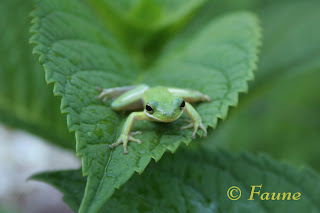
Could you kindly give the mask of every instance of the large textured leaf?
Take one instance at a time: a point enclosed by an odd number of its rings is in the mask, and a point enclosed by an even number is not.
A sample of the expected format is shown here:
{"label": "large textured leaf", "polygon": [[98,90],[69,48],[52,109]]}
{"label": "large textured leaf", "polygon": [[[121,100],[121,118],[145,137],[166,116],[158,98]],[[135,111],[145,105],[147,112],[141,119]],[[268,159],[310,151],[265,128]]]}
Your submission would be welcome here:
{"label": "large textured leaf", "polygon": [[[320,177],[310,170],[305,169],[300,171],[286,164],[280,164],[266,156],[255,157],[248,154],[234,156],[224,151],[208,152],[198,150],[194,153],[190,152],[179,152],[175,155],[165,156],[159,164],[152,163],[142,175],[136,175],[118,191],[114,195],[107,203],[102,212],[129,212],[133,213],[154,212],[243,212],[253,213],[260,212],[280,213],[287,212],[320,212],[319,197]],[[62,171],[38,174],[32,179],[44,181],[56,187],[64,193],[64,200],[76,211],[79,207],[86,182],[86,178],[81,176],[81,171]],[[292,192],[290,201],[282,201],[260,200],[259,196],[255,194],[253,201],[248,199],[252,190],[251,185],[262,185],[260,195],[265,192],[273,193]],[[230,186],[238,186],[242,191],[240,199],[232,202],[227,196],[227,191]],[[301,192],[301,200],[292,200],[292,195],[297,192]],[[255,191],[260,190],[256,187]]]}
{"label": "large textured leaf", "polygon": [[121,125],[126,118],[127,114],[112,111],[109,106],[110,102],[106,104],[96,100],[96,85],[105,88],[135,84],[143,82],[152,85],[164,85],[195,89],[211,96],[214,101],[210,103],[202,103],[196,106],[206,126],[216,127],[217,117],[225,119],[229,105],[237,105],[238,93],[247,90],[247,81],[253,78],[253,71],[257,57],[257,47],[259,43],[259,29],[256,18],[252,15],[247,13],[239,13],[222,17],[212,21],[184,39],[174,41],[164,49],[159,59],[147,69],[142,69],[135,60],[135,56],[129,54],[123,46],[108,30],[93,11],[77,0],[64,1],[60,0],[54,1],[45,0],[38,3],[38,7],[34,14],[33,26],[31,30],[34,34],[31,41],[36,44],[34,51],[40,54],[40,63],[45,67],[47,83],[54,82],[54,93],[62,97],[62,111],[68,114],[67,120],[69,129],[75,131],[77,142],[77,154],[82,156],[83,173],[88,176],[85,194],[79,212],[97,212],[108,198],[112,195],[114,188],[118,188],[132,176],[135,171],[141,173],[153,157],[158,161],[167,149],[175,151],[182,142],[187,143],[191,141],[191,130],[179,131],[179,127],[184,124],[182,120],[168,124],[157,124],[150,122],[137,122],[135,128],[145,131],[140,138],[144,143],[140,145],[132,143],[128,146],[129,155],[123,155],[122,147],[118,147],[112,150],[107,146],[116,140],[121,130]]}
{"label": "large textured leaf", "polygon": [[320,171],[319,160],[320,122],[319,118],[320,96],[320,27],[312,24],[320,19],[319,9],[320,5],[319,1],[307,1],[299,2],[276,3],[265,7],[260,11],[264,30],[264,43],[261,54],[260,69],[256,76],[256,80],[252,86],[252,93],[244,97],[240,103],[239,107],[231,112],[228,121],[219,126],[214,135],[209,136],[208,141],[228,148],[234,151],[244,150],[255,152],[266,152],[278,159],[286,159],[298,165],[308,164]]}
{"label": "large textured leaf", "polygon": [[[65,117],[61,115],[59,108],[59,101],[51,95],[52,93],[44,81],[44,74],[35,56],[32,55],[32,50],[29,44],[29,27],[30,19],[28,15],[32,8],[32,1],[27,0],[2,0],[0,8],[1,19],[0,24],[0,95],[0,121],[12,127],[25,129],[61,146],[67,148],[75,148],[74,137],[67,131]],[[15,15],[12,15],[12,11],[15,11]]]}

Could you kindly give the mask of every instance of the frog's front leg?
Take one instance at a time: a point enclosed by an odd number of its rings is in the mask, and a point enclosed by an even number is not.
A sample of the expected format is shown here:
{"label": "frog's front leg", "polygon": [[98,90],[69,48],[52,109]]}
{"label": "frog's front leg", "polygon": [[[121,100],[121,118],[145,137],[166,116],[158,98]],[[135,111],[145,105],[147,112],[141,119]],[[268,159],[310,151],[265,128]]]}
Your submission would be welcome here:
{"label": "frog's front leg", "polygon": [[200,116],[196,110],[194,109],[192,105],[187,102],[186,101],[184,111],[189,115],[192,121],[190,124],[185,126],[181,127],[181,131],[182,129],[191,128],[193,127],[194,130],[192,136],[190,137],[195,138],[196,136],[196,134],[199,127],[204,131],[204,135],[202,136],[206,137],[207,136],[207,132],[206,128],[202,122],[202,120]]}
{"label": "frog's front leg", "polygon": [[115,143],[114,143],[108,146],[111,148],[115,147],[123,143],[124,154],[126,154],[128,153],[127,149],[127,145],[129,141],[133,141],[138,143],[141,144],[142,142],[141,140],[134,138],[134,135],[143,133],[139,131],[137,132],[131,132],[131,129],[133,125],[136,120],[150,120],[148,116],[146,116],[144,112],[132,112],[128,117],[123,126],[121,134]]}

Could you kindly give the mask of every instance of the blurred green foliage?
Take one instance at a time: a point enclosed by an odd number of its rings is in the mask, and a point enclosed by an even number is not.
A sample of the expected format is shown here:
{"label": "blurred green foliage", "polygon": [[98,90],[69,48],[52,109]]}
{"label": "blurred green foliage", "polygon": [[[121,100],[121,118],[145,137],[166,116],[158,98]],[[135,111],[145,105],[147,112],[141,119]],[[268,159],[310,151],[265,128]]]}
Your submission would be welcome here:
{"label": "blurred green foliage", "polygon": [[320,6],[320,1],[299,1],[287,2],[280,1],[271,4],[267,4],[258,10],[263,27],[264,37],[259,66],[255,81],[251,83],[250,93],[241,96],[238,107],[231,110],[228,120],[220,125],[208,140],[208,146],[221,146],[234,151],[249,151],[257,153],[264,152],[280,160],[286,160],[300,166],[309,166],[320,171],[320,159],[318,151],[320,147],[320,42],[320,27],[314,25],[320,18],[319,10]]}
{"label": "blurred green foliage", "polygon": [[[7,0],[1,2],[0,9],[1,18],[0,25],[0,96],[0,121],[11,127],[24,129],[42,137],[49,141],[65,148],[74,148],[75,144],[75,140],[73,135],[69,133],[67,129],[65,116],[61,115],[59,108],[59,100],[52,95],[52,86],[48,87],[44,80],[44,73],[36,58],[32,53],[32,48],[29,43],[30,33],[29,34],[30,22],[29,14],[32,9],[32,1],[16,0],[15,1]],[[15,15],[12,15],[13,11]]]}
{"label": "blurred green foliage", "polygon": [[[215,17],[232,11],[247,10],[257,13],[260,19],[263,30],[263,43],[257,72],[254,81],[250,83],[249,94],[241,95],[238,107],[230,110],[227,121],[222,121],[216,130],[210,131],[205,143],[203,140],[194,141],[209,149],[223,148],[234,152],[245,151],[256,153],[264,152],[279,160],[285,160],[299,166],[310,167],[320,171],[319,157],[320,127],[320,28],[317,24],[320,19],[320,2],[315,0],[298,1],[298,0],[265,1],[247,0],[214,0],[200,1],[192,0],[180,7],[182,1],[146,1],[142,0],[128,1],[97,1],[85,1],[89,8],[94,8],[99,11],[101,26],[107,26],[114,35],[123,42],[129,54],[134,55],[134,59],[142,68],[149,68],[162,50],[166,51],[166,45],[169,41],[172,48],[176,47],[180,41],[194,36],[196,31],[206,25]],[[52,96],[52,87],[45,84],[43,72],[35,57],[31,55],[32,48],[28,45],[30,21],[28,14],[32,9],[32,2],[20,0],[4,0],[0,6],[0,13],[3,17],[0,23],[0,120],[11,127],[24,129],[40,136],[62,147],[71,148],[75,147],[74,136],[67,131],[65,116],[60,114],[59,106],[60,100]],[[77,197],[77,207],[84,193],[80,191],[73,191]],[[145,180],[136,175],[130,184]],[[149,173],[156,172],[157,166],[153,165]],[[165,161],[163,165],[178,158],[172,157],[169,161]],[[49,83],[51,76],[46,76]],[[65,190],[71,185],[65,185]],[[59,188],[59,181],[55,184]],[[102,13],[107,10],[111,13]],[[43,180],[50,182],[49,178]],[[66,177],[66,182],[71,181]]]}
{"label": "blurred green foliage", "polygon": [[[150,212],[188,212],[201,213],[224,212],[235,212],[258,213],[263,212],[282,213],[319,212],[320,206],[316,199],[320,196],[319,176],[313,172],[307,169],[297,172],[296,169],[286,164],[280,164],[264,154],[257,157],[247,154],[235,155],[222,151],[207,152],[209,150],[198,149],[197,151],[179,150],[173,155],[169,153],[158,163],[152,162],[146,171],[141,175],[136,174],[110,198],[100,212],[110,212],[114,213],[121,212],[139,213]],[[86,178],[81,176],[81,170],[68,170],[43,173],[31,177],[35,180],[43,181],[54,186],[64,193],[64,201],[76,212],[79,208],[86,183]],[[254,201],[248,200],[251,193],[251,185],[262,185],[261,193],[266,192],[284,192],[301,193],[301,199],[297,201],[292,200],[286,201],[261,201],[258,195],[253,195]],[[231,186],[238,186],[241,191],[241,198],[236,201],[228,200],[226,193]]]}

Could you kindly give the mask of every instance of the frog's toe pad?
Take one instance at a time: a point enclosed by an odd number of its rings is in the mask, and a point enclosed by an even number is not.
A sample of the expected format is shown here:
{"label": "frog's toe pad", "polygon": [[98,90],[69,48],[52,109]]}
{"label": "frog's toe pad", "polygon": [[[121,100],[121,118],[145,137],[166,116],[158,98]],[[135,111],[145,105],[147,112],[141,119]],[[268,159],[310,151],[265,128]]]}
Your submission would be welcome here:
{"label": "frog's toe pad", "polygon": [[129,136],[129,141],[133,141],[139,143],[137,144],[141,144],[143,142],[141,140],[137,139],[132,136]]}
{"label": "frog's toe pad", "polygon": [[139,135],[137,134],[142,134],[142,132],[140,131],[134,131],[136,132],[132,132],[131,131],[130,136]]}
{"label": "frog's toe pad", "polygon": [[191,122],[189,125],[183,126],[179,129],[181,130],[189,128],[194,128],[193,134],[191,136],[192,139],[195,139],[196,138],[196,134],[199,128],[203,130],[204,134],[203,133],[203,137],[206,137],[207,135],[207,131],[204,125],[202,124],[204,123],[195,123]]}
{"label": "frog's toe pad", "polygon": [[202,129],[204,133],[203,136],[203,137],[207,137],[207,130],[205,126],[203,124],[202,122],[199,126],[201,130]]}
{"label": "frog's toe pad", "polygon": [[110,144],[109,147],[112,148],[116,147],[117,145],[116,146],[114,142],[113,144]]}

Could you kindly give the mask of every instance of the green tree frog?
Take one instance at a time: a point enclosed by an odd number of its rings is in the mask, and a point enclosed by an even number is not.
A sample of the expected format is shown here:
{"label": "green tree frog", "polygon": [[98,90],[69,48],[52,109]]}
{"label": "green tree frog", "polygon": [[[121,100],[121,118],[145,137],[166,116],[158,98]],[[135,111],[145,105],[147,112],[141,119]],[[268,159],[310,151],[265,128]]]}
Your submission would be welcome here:
{"label": "green tree frog", "polygon": [[144,84],[135,86],[117,87],[114,88],[104,89],[97,87],[100,93],[97,97],[97,99],[103,99],[103,102],[109,98],[117,98],[111,103],[111,108],[116,111],[125,110],[144,110],[139,112],[131,112],[124,124],[120,135],[116,142],[110,145],[110,149],[123,143],[124,154],[128,154],[127,145],[130,140],[142,144],[141,140],[135,138],[134,135],[141,134],[141,131],[131,132],[131,128],[136,120],[143,120],[161,122],[172,122],[176,120],[185,112],[190,116],[192,122],[188,125],[182,126],[180,130],[193,127],[193,133],[191,137],[195,139],[198,128],[202,129],[204,133],[203,137],[207,135],[206,128],[202,122],[201,118],[197,111],[192,107],[191,102],[210,101],[210,97],[198,91],[187,89],[172,88],[159,86],[155,87],[150,87]]}

